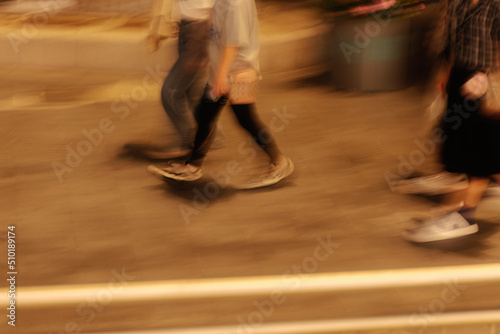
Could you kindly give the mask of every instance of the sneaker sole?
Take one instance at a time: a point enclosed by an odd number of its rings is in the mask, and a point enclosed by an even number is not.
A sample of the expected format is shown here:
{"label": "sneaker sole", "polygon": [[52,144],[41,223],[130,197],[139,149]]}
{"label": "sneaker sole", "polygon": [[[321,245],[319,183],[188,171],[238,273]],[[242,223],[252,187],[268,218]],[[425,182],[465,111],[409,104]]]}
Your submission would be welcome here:
{"label": "sneaker sole", "polygon": [[409,184],[404,184],[405,181],[401,181],[389,185],[391,189],[394,193],[403,194],[419,194],[432,196],[437,195],[444,194],[457,191],[466,189],[468,186],[468,181],[462,181],[456,184],[441,187],[437,187],[433,189],[423,185]]}
{"label": "sneaker sole", "polygon": [[195,181],[201,178],[202,174],[201,173],[197,173],[191,176],[192,177],[187,177],[172,173],[170,173],[153,165],[147,166],[147,170],[155,176],[156,176],[163,180],[168,179],[180,181]]}
{"label": "sneaker sole", "polygon": [[244,190],[260,188],[271,186],[276,184],[283,180],[292,174],[294,170],[294,166],[293,162],[289,159],[287,157],[287,167],[283,174],[279,177],[272,179],[267,179],[251,181],[248,183],[243,184],[235,186],[234,188]]}
{"label": "sneaker sole", "polygon": [[454,231],[450,231],[444,232],[438,235],[430,236],[419,236],[414,235],[410,232],[406,231],[403,234],[403,238],[408,241],[416,243],[425,243],[439,241],[454,239],[467,236],[475,233],[479,231],[477,224],[474,224],[467,227]]}

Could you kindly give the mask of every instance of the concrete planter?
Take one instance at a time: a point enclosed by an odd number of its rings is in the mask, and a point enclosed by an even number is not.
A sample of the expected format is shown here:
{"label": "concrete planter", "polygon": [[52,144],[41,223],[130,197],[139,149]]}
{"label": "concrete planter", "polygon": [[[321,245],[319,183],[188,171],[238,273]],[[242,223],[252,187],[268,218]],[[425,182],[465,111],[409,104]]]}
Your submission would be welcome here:
{"label": "concrete planter", "polygon": [[367,91],[386,91],[402,89],[411,84],[408,76],[409,61],[413,42],[411,19],[402,17],[393,18],[387,15],[378,14],[358,19],[336,19],[330,38],[330,46],[333,69],[333,79],[335,86],[340,89]]}

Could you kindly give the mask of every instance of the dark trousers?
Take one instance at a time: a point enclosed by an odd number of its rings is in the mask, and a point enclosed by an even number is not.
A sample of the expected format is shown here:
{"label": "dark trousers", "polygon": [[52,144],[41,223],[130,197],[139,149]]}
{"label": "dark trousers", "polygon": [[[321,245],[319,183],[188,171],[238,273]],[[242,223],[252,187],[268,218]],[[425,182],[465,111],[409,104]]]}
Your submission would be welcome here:
{"label": "dark trousers", "polygon": [[[228,97],[224,96],[215,101],[209,98],[207,94],[210,88],[208,86],[203,97],[195,112],[196,121],[198,126],[194,142],[192,154],[187,162],[200,167],[209,149],[214,135],[212,135],[216,128],[218,118],[222,110],[229,101]],[[274,137],[271,132],[261,121],[258,116],[255,108],[255,104],[229,104],[241,127],[248,132],[259,147],[270,157],[271,161],[275,161],[281,154],[276,144]]]}
{"label": "dark trousers", "polygon": [[161,99],[163,106],[179,135],[182,148],[191,148],[192,142],[194,135],[195,123],[193,115],[193,108],[190,103],[189,93],[197,81],[204,77],[208,61],[208,51],[209,25],[208,21],[194,21],[182,20],[180,24],[178,47],[178,59],[171,69],[164,82],[161,92]]}

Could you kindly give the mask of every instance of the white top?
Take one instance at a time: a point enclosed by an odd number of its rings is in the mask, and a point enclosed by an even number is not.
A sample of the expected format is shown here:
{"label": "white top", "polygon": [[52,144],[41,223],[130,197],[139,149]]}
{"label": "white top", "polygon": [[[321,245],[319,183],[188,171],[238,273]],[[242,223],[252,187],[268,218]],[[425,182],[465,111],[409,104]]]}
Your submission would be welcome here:
{"label": "white top", "polygon": [[179,7],[179,11],[181,19],[194,20],[208,20],[211,14],[211,10],[213,7],[215,0],[178,0]]}
{"label": "white top", "polygon": [[257,11],[254,0],[216,0],[212,15],[212,22],[209,47],[209,53],[211,65],[209,82],[212,83],[215,78],[219,64],[221,60],[221,55],[223,47],[238,47],[238,53],[234,62],[231,67],[231,71],[236,71],[247,68],[253,68],[260,76],[259,61],[259,51],[260,47],[259,38],[259,26],[258,22]]}

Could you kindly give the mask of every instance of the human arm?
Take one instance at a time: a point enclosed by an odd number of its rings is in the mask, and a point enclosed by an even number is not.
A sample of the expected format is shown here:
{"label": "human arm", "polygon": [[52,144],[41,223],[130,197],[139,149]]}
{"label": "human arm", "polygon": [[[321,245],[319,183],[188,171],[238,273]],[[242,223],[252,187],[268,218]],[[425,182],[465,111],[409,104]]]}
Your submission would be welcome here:
{"label": "human arm", "polygon": [[217,72],[214,84],[214,92],[215,96],[219,97],[224,95],[229,92],[229,72],[236,58],[238,53],[239,47],[229,46],[222,49],[221,60]]}

